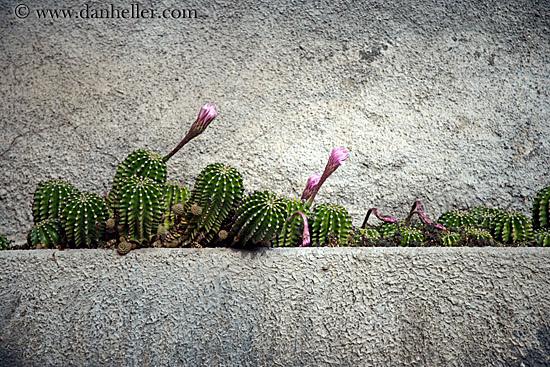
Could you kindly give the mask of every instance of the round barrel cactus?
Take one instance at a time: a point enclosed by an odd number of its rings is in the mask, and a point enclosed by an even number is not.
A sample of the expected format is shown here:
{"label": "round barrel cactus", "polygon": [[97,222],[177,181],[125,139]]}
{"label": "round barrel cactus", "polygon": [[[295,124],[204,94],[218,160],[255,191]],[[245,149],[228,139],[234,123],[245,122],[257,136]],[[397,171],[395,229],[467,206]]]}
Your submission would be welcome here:
{"label": "round barrel cactus", "polygon": [[460,241],[461,240],[461,236],[459,233],[450,231],[443,231],[441,235],[441,240],[444,246],[453,246],[457,245]]}
{"label": "round barrel cactus", "polygon": [[95,245],[99,245],[104,233],[106,221],[109,217],[109,211],[104,201],[97,195],[93,193],[80,193],[69,198],[66,203],[60,217],[62,226],[66,234],[67,240],[69,244],[73,244],[79,247],[91,247]]}
{"label": "round barrel cactus", "polygon": [[342,244],[346,243],[352,227],[351,217],[345,208],[339,205],[327,203],[317,206],[313,212],[312,217],[314,218],[312,224],[312,243],[318,246],[325,245],[328,241],[327,236],[330,235]]}
{"label": "round barrel cactus", "polygon": [[496,240],[506,244],[516,243],[532,239],[533,231],[531,220],[521,213],[509,211],[506,211],[499,214],[495,221],[494,237]]}
{"label": "round barrel cactus", "polygon": [[119,186],[119,192],[117,196],[117,206],[118,221],[121,226],[121,234],[130,241],[134,241],[141,244],[148,243],[157,232],[164,208],[164,195],[163,186],[149,178],[141,176],[132,176],[125,179]]}
{"label": "round barrel cactus", "polygon": [[49,218],[38,223],[32,227],[27,236],[27,243],[32,248],[54,248],[62,245],[63,235],[63,229],[60,220],[56,218]]}
{"label": "round barrel cactus", "polygon": [[466,226],[469,226],[477,224],[477,219],[474,214],[467,211],[459,210],[452,210],[445,213],[440,216],[437,222],[448,228],[458,228]]}
{"label": "round barrel cactus", "polygon": [[237,208],[235,221],[230,234],[234,237],[233,244],[239,246],[243,246],[249,243],[256,244],[270,241],[275,238],[285,223],[288,206],[288,202],[274,194],[266,190],[261,192],[256,192],[246,197]]}
{"label": "round barrel cactus", "polygon": [[537,244],[541,246],[550,246],[550,229],[546,228],[540,228],[535,231],[533,237]]}
{"label": "round barrel cactus", "polygon": [[542,228],[550,228],[550,186],[542,189],[538,192],[535,198],[533,203],[532,214],[533,226],[535,229]]}
{"label": "round barrel cactus", "polygon": [[304,223],[302,217],[298,215],[293,216],[293,213],[298,212],[298,211],[303,213],[307,216],[309,212],[305,206],[301,201],[293,198],[282,197],[281,199],[285,202],[286,208],[284,213],[285,221],[277,237],[277,241],[274,241],[274,246],[286,247],[299,245],[299,243],[302,239],[302,235],[304,227]]}
{"label": "round barrel cactus", "polygon": [[473,209],[471,213],[475,216],[477,224],[478,225],[488,230],[489,232],[494,233],[496,225],[496,218],[503,212],[499,209],[481,206]]}
{"label": "round barrel cactus", "polygon": [[381,236],[381,238],[388,238],[394,236],[397,231],[398,231],[400,227],[398,223],[386,223],[378,227],[379,232]]}
{"label": "round barrel cactus", "polygon": [[34,194],[33,203],[33,213],[34,223],[38,223],[50,218],[58,218],[61,211],[62,211],[64,202],[73,195],[78,194],[79,191],[71,184],[69,183],[57,180],[48,180],[50,181],[43,182],[39,184]]}
{"label": "round barrel cactus", "polygon": [[422,231],[416,228],[408,226],[405,226],[400,228],[399,232],[401,237],[401,241],[400,246],[421,246],[423,242],[424,238]]}

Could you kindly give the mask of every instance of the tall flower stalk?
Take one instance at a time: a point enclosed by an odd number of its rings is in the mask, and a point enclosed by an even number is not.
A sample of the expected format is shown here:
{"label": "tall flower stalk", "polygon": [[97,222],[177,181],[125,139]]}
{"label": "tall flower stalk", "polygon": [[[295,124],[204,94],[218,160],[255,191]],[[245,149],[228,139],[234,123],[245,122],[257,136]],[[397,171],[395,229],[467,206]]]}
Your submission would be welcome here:
{"label": "tall flower stalk", "polygon": [[331,174],[339,167],[344,164],[346,159],[348,158],[349,154],[344,148],[339,147],[332,150],[331,154],[329,155],[329,159],[326,166],[324,171],[318,183],[316,184],[306,205],[306,207],[310,207],[312,205],[313,201],[319,190],[322,185]]}
{"label": "tall flower stalk", "polygon": [[186,144],[191,140],[202,133],[208,126],[218,115],[217,111],[214,105],[210,104],[205,104],[201,109],[197,118],[186,135],[180,143],[167,155],[163,159],[165,162],[169,159],[176,153]]}

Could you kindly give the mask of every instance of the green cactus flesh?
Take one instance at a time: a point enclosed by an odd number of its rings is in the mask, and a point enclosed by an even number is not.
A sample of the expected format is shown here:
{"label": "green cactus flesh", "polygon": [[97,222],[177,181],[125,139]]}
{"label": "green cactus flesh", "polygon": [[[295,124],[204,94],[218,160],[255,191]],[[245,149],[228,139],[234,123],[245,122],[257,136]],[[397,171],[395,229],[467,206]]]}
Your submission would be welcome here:
{"label": "green cactus flesh", "polygon": [[39,184],[34,194],[33,205],[33,216],[35,224],[49,218],[58,218],[61,211],[62,211],[64,203],[73,195],[78,194],[78,191],[72,184],[57,180],[51,180]]}
{"label": "green cactus flesh", "polygon": [[119,186],[128,178],[132,176],[146,177],[153,180],[161,185],[166,183],[167,175],[167,167],[165,162],[162,157],[155,153],[144,149],[139,149],[129,154],[119,166],[114,179],[112,189],[107,198],[110,207],[116,210],[117,195],[119,190]]}
{"label": "green cactus flesh", "polygon": [[148,243],[157,232],[158,227],[160,223],[164,208],[164,197],[163,186],[148,177],[132,176],[123,181],[120,186],[117,201],[117,205],[118,221],[122,228],[121,234],[125,236],[128,240],[143,244]]}
{"label": "green cactus flesh", "polygon": [[234,236],[234,245],[243,246],[249,242],[253,244],[257,244],[264,241],[271,241],[279,232],[285,223],[288,205],[287,201],[267,191],[253,193],[245,198],[238,207],[235,216],[235,222],[231,230],[231,235]]}
{"label": "green cactus flesh", "polygon": [[63,229],[60,220],[55,218],[50,218],[42,221],[33,226],[29,232],[27,236],[27,241],[28,245],[32,248],[53,248],[62,245]]}
{"label": "green cactus flesh", "polygon": [[411,227],[407,226],[403,226],[405,227],[400,228],[401,241],[400,246],[417,246],[422,245],[424,238],[422,231],[416,228]]}
{"label": "green cactus flesh", "polygon": [[477,221],[474,214],[467,211],[457,210],[453,210],[445,213],[440,216],[437,222],[448,228],[459,228],[464,226],[475,225]]}
{"label": "green cactus flesh", "polygon": [[489,231],[485,229],[479,228],[472,226],[467,226],[462,228],[462,230],[465,236],[471,238],[475,240],[493,240],[493,237]]}
{"label": "green cactus flesh", "polygon": [[507,211],[509,212],[502,212],[495,220],[495,224],[494,237],[496,240],[506,244],[516,243],[532,239],[533,231],[531,220],[521,213]]}
{"label": "green cactus flesh", "polygon": [[540,228],[535,231],[533,237],[537,244],[541,246],[550,246],[550,229],[546,228]]}
{"label": "green cactus flesh", "polygon": [[460,234],[456,232],[447,231],[443,231],[441,235],[441,240],[444,246],[453,246],[457,245],[461,238]]}
{"label": "green cactus flesh", "polygon": [[[222,224],[231,212],[231,210],[237,207],[241,200],[244,189],[242,177],[240,173],[234,168],[228,165],[219,163],[215,163],[207,166],[199,175],[190,196],[185,205],[185,214],[181,222],[185,225],[178,224],[171,233],[170,238],[180,238],[187,245],[193,242],[198,242],[209,243],[218,233]],[[196,208],[200,207],[200,215],[195,215],[190,211],[194,205]]]}
{"label": "green cactus flesh", "polygon": [[384,224],[378,227],[378,229],[382,238],[388,238],[393,236],[398,231],[399,227],[400,226],[396,223],[384,223]]}
{"label": "green cactus flesh", "polygon": [[164,192],[164,227],[169,230],[173,227],[176,216],[175,212],[173,210],[174,205],[179,204],[185,204],[190,194],[190,190],[179,184],[171,182],[169,182],[165,185]]}
{"label": "green cactus flesh", "polygon": [[482,207],[477,207],[472,210],[472,214],[474,215],[476,219],[477,225],[481,226],[486,229],[492,233],[494,233],[495,228],[496,224],[496,219],[502,212],[501,210],[493,208],[486,207],[480,206]]}
{"label": "green cactus flesh", "polygon": [[535,229],[542,228],[550,228],[550,186],[544,188],[538,192],[534,200],[532,210],[533,226]]}
{"label": "green cactus flesh", "polygon": [[3,236],[0,236],[0,250],[6,250],[10,249],[10,242],[7,237]]}
{"label": "green cactus flesh", "polygon": [[99,244],[102,238],[105,228],[106,221],[110,215],[107,207],[103,200],[97,195],[92,193],[82,193],[68,198],[60,218],[62,226],[66,234],[68,243],[76,245],[78,247],[91,247]]}
{"label": "green cactus flesh", "polygon": [[312,215],[313,219],[311,237],[312,235],[312,244],[319,246],[327,244],[327,236],[330,234],[334,234],[341,245],[346,243],[352,227],[351,218],[346,209],[339,205],[333,204],[323,204],[316,207]]}
{"label": "green cactus flesh", "polygon": [[309,212],[301,201],[296,199],[284,197],[282,199],[286,204],[286,208],[284,213],[285,221],[277,237],[277,241],[274,241],[274,246],[285,247],[296,246],[301,244],[304,224],[301,215],[297,215],[291,220],[292,214],[297,211],[300,211],[308,217]]}

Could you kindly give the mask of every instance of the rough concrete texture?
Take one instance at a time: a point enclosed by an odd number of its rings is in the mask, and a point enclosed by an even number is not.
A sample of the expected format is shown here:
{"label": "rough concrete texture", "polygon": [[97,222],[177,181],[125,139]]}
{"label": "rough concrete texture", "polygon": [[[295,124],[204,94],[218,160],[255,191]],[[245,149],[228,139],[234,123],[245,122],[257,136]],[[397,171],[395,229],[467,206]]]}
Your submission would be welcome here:
{"label": "rough concrete texture", "polygon": [[[248,190],[271,189],[280,194],[299,196],[309,175],[322,172],[331,149],[341,145],[351,152],[348,165],[338,170],[327,182],[316,200],[344,204],[358,225],[369,207],[375,206],[394,216],[403,215],[415,198],[423,201],[432,218],[449,209],[484,204],[528,212],[535,191],[550,183],[550,97],[550,1],[536,1],[314,1],[258,1],[170,1],[141,3],[143,7],[197,9],[198,19],[37,19],[34,3],[29,18],[17,19],[13,14],[18,1],[5,1],[0,4],[0,69],[0,162],[0,231],[14,238],[24,236],[31,223],[31,197],[39,181],[58,177],[70,181],[83,190],[107,193],[117,166],[131,150],[145,147],[165,155],[179,142],[204,102],[215,103],[220,117],[200,136],[169,162],[169,178],[191,186],[203,166],[220,160],[241,170]],[[82,4],[58,0],[41,2],[40,8],[73,8],[79,11]],[[112,2],[116,8],[128,7],[129,2]],[[102,8],[101,2],[88,2],[91,8]]]}
{"label": "rough concrete texture", "polygon": [[134,251],[122,258],[112,250],[14,251],[0,253],[0,365],[45,366],[54,365],[203,366],[546,366],[550,364],[550,252],[542,248],[369,248],[309,248],[305,249],[263,249],[253,252],[224,249],[148,249]]}

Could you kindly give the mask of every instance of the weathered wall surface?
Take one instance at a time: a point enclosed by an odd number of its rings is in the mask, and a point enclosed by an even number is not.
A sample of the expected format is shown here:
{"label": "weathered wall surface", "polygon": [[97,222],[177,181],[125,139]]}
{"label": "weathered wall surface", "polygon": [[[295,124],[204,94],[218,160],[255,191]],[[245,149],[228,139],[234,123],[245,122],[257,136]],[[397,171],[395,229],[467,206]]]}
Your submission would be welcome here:
{"label": "weathered wall surface", "polygon": [[[339,145],[350,150],[349,164],[331,176],[317,199],[346,205],[358,225],[368,207],[375,206],[396,216],[402,215],[414,199],[423,200],[431,217],[451,208],[484,204],[528,211],[534,192],[550,183],[550,97],[550,1],[532,1],[312,1],[291,1],[235,1],[147,2],[140,5],[159,10],[184,7],[198,10],[198,19],[37,19],[35,4],[29,4],[31,13],[25,20],[13,16],[17,1],[2,1],[0,29],[0,164],[0,231],[14,238],[24,236],[31,223],[31,195],[41,179],[64,178],[83,190],[107,193],[118,164],[131,150],[146,147],[165,155],[178,143],[204,102],[216,104],[221,115],[206,132],[169,162],[169,178],[191,186],[203,166],[218,161],[232,164],[243,173],[248,190],[271,189],[280,194],[299,196],[309,175],[322,172],[329,151]],[[39,8],[63,8],[84,6],[68,1],[42,1]],[[87,2],[92,9],[106,7],[99,2]],[[113,1],[116,8],[128,7],[128,2]]]}
{"label": "weathered wall surface", "polygon": [[0,366],[89,365],[288,366],[541,366],[550,364],[550,251],[542,248],[308,248],[247,251],[224,249],[153,249],[137,250],[122,258],[111,250],[13,251],[0,253]]}

